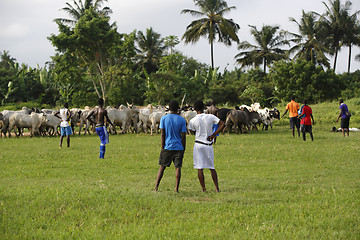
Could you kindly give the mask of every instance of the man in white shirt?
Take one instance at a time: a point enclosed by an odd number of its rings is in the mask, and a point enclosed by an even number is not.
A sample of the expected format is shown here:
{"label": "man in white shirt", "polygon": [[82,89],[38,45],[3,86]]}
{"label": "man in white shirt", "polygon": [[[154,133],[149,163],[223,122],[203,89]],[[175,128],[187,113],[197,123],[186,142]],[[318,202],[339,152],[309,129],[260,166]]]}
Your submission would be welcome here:
{"label": "man in white shirt", "polygon": [[[214,161],[213,140],[218,133],[224,128],[224,122],[218,118],[214,115],[204,113],[204,103],[198,100],[194,102],[194,107],[197,114],[194,118],[190,120],[189,124],[188,129],[195,132],[195,142],[194,146],[193,155],[194,169],[198,169],[198,176],[200,183],[203,192],[206,192],[205,181],[203,171],[204,167],[210,169],[211,175],[217,192],[220,192],[218,184],[218,180],[217,173],[214,166]],[[219,128],[213,133],[212,126],[214,124],[219,124]]]}
{"label": "man in white shirt", "polygon": [[61,134],[60,139],[60,143],[59,148],[62,148],[62,144],[64,136],[66,136],[67,143],[67,147],[70,147],[70,135],[72,135],[72,130],[70,125],[70,121],[71,113],[68,108],[68,103],[64,103],[64,108],[60,109],[59,111],[55,113],[55,116],[61,119],[60,128]]}

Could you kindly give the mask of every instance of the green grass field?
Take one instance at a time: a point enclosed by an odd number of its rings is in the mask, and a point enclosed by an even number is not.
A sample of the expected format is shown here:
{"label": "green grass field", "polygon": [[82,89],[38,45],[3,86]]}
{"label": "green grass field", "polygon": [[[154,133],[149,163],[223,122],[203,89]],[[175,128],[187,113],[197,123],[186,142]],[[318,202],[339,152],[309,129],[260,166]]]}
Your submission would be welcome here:
{"label": "green grass field", "polygon": [[153,192],[158,166],[158,158],[160,150],[160,137],[141,134],[132,134],[111,136],[104,161],[98,159],[99,141],[98,136],[72,136],[70,149],[58,149],[58,137],[40,137],[0,138],[0,239],[7,239],[360,239],[360,133],[351,133],[349,138],[342,137],[341,133],[330,132],[330,126],[314,126],[314,142],[293,138],[285,119],[277,123],[272,131],[260,131],[242,135],[228,134],[220,136],[215,147],[215,164],[218,174],[221,193],[216,194],[209,171],[204,171],[208,193],[203,193],[192,165],[192,148],[195,136],[187,136],[187,150],[185,156],[179,193],[174,193],[175,173],[173,166],[166,170],[158,192]]}

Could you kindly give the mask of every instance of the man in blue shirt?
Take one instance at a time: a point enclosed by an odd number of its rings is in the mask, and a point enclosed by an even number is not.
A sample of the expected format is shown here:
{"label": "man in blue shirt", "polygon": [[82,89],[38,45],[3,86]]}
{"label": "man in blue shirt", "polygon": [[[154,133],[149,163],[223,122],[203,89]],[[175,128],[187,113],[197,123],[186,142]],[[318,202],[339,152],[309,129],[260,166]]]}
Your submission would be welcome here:
{"label": "man in blue shirt", "polygon": [[161,139],[161,151],[159,159],[159,163],[160,167],[157,176],[155,188],[154,190],[157,191],[164,172],[166,168],[170,166],[173,161],[176,172],[176,181],[175,192],[178,192],[181,176],[181,171],[182,163],[186,145],[186,122],[184,118],[178,115],[179,103],[176,101],[171,101],[169,105],[170,110],[169,114],[163,116],[160,121]]}
{"label": "man in blue shirt", "polygon": [[339,102],[340,108],[339,106],[340,112],[336,122],[338,122],[338,121],[341,116],[341,126],[343,135],[345,138],[345,131],[347,132],[347,136],[349,136],[349,126],[350,116],[351,116],[348,109],[347,105],[344,102],[343,104],[343,99],[340,99]]}

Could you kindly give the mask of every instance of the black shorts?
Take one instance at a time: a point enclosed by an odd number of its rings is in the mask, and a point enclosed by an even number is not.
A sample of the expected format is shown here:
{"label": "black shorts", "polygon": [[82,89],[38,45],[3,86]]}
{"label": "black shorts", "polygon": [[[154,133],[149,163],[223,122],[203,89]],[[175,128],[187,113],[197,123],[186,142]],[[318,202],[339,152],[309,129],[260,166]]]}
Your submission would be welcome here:
{"label": "black shorts", "polygon": [[349,125],[350,117],[345,117],[347,118],[341,118],[341,128],[346,129],[350,128],[349,127]]}
{"label": "black shorts", "polygon": [[306,125],[302,124],[301,127],[300,131],[303,132],[307,132],[312,133],[312,125]]}
{"label": "black shorts", "polygon": [[183,158],[184,154],[184,150],[172,150],[162,149],[160,154],[159,161],[159,165],[169,167],[173,161],[174,163],[175,168],[182,167]]}
{"label": "black shorts", "polygon": [[290,129],[294,129],[295,125],[298,130],[300,127],[300,119],[297,118],[299,117],[293,117],[289,119],[290,121]]}

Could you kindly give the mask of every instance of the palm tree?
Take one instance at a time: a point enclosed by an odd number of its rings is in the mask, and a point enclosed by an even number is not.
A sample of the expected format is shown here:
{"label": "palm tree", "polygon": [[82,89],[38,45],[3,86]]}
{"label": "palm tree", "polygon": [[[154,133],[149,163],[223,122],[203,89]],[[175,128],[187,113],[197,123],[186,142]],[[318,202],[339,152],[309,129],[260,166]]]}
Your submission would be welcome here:
{"label": "palm tree", "polygon": [[326,48],[322,42],[322,35],[320,23],[317,19],[316,14],[312,12],[305,13],[303,9],[302,16],[300,22],[293,18],[290,18],[290,20],[298,25],[300,35],[291,33],[294,37],[291,41],[297,43],[288,51],[291,53],[296,52],[293,58],[296,59],[300,58],[305,60],[310,61],[315,64],[323,65],[329,68],[330,66],[329,61],[325,54],[330,52],[330,50]]}
{"label": "palm tree", "polygon": [[105,17],[108,17],[112,12],[112,11],[109,7],[105,7],[101,8],[102,3],[109,1],[107,0],[84,0],[84,2],[81,0],[73,0],[73,5],[69,4],[71,3],[66,2],[66,7],[62,8],[62,10],[67,12],[70,16],[73,19],[69,19],[59,18],[54,20],[57,21],[67,24],[71,25],[75,25],[80,18],[84,15],[85,11],[93,7],[96,12]]}
{"label": "palm tree", "polygon": [[333,70],[336,70],[337,57],[341,47],[344,37],[346,31],[345,27],[348,20],[348,13],[350,9],[351,3],[350,1],[346,1],[344,5],[341,5],[341,0],[335,0],[333,1],[329,0],[329,6],[324,1],[323,4],[325,5],[326,9],[323,20],[322,19],[323,27],[326,29],[328,38],[327,41],[330,47],[334,49],[334,56],[335,54]]}
{"label": "palm tree", "polygon": [[349,16],[347,20],[345,29],[346,29],[344,37],[344,45],[348,46],[349,50],[348,63],[348,74],[350,71],[352,47],[354,45],[360,46],[360,24],[358,20],[357,21],[357,17],[360,11],[358,11],[353,14]]}
{"label": "palm tree", "polygon": [[237,32],[241,27],[231,19],[224,18],[225,14],[236,8],[236,6],[228,7],[226,2],[223,0],[194,0],[196,6],[200,8],[200,11],[195,10],[185,9],[180,12],[183,13],[188,13],[196,17],[201,17],[201,18],[192,22],[187,26],[186,31],[182,37],[185,41],[186,44],[190,43],[194,43],[198,41],[200,37],[205,36],[208,38],[211,49],[211,65],[214,70],[213,45],[217,37],[219,42],[221,42],[228,46],[231,46],[232,41],[239,42],[239,39],[237,35]]}
{"label": "palm tree", "polygon": [[164,45],[164,41],[159,33],[154,32],[152,28],[148,28],[145,35],[142,31],[139,31],[136,38],[136,42],[138,47],[136,50],[138,54],[137,53],[138,64],[142,66],[148,73],[155,72],[158,68],[159,61],[163,53],[167,47]]}
{"label": "palm tree", "polygon": [[286,37],[285,32],[281,31],[278,35],[279,26],[274,26],[264,25],[260,31],[254,26],[249,25],[251,34],[254,36],[255,40],[258,45],[253,45],[246,41],[240,43],[238,47],[239,50],[250,50],[241,52],[235,56],[237,63],[241,65],[241,68],[252,65],[257,66],[263,64],[264,74],[266,71],[266,66],[270,64],[273,61],[287,58],[286,51],[278,47],[282,46],[286,44],[289,45],[289,41],[285,39]]}

